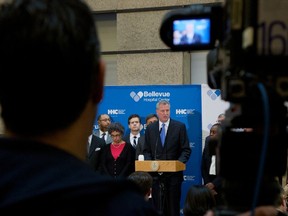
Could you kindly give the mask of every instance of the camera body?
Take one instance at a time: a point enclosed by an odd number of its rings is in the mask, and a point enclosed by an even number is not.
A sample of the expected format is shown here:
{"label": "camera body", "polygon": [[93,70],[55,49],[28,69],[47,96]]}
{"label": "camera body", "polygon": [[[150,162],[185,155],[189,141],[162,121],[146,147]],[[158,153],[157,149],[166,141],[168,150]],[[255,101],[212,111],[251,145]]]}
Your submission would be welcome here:
{"label": "camera body", "polygon": [[[210,50],[207,56],[207,69],[208,85],[213,89],[220,89],[222,99],[231,102],[230,108],[226,112],[226,117],[216,144],[217,160],[217,172],[223,179],[223,191],[228,209],[227,214],[248,210],[260,205],[273,205],[280,191],[275,178],[284,176],[287,168],[287,109],[286,102],[288,98],[288,15],[287,11],[288,1],[278,0],[228,0],[223,3],[192,5],[186,8],[174,10],[166,14],[160,28],[160,36],[163,42],[174,51],[185,51]],[[181,37],[188,36],[191,27],[194,27],[188,43],[181,41]],[[194,40],[192,35],[197,33],[201,36]]]}

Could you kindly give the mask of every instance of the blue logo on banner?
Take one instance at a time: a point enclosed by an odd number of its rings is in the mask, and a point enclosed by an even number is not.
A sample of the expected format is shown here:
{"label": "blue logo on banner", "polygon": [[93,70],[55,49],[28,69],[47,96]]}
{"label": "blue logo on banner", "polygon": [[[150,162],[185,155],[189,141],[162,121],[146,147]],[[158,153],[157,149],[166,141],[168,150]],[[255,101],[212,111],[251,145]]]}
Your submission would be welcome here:
{"label": "blue logo on banner", "polygon": [[130,94],[130,97],[136,102],[137,102],[143,97],[143,93],[144,92],[140,91],[136,94],[133,90]]}
{"label": "blue logo on banner", "polygon": [[221,91],[219,89],[215,90],[208,89],[210,90],[207,91],[207,95],[213,100],[215,100],[221,95]]}

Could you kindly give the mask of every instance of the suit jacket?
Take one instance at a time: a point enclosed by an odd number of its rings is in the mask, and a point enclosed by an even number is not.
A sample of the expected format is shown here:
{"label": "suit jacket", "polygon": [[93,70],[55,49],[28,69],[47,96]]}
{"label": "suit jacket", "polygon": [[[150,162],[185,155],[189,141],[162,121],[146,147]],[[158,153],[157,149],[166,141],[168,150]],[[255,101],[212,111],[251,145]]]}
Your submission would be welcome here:
{"label": "suit jacket", "polygon": [[212,147],[208,145],[212,143],[209,142],[210,136],[207,136],[205,140],[205,144],[202,155],[201,168],[202,177],[204,182],[204,184],[206,184],[210,182],[213,183],[217,192],[220,192],[222,183],[222,178],[218,175],[210,175],[209,172],[212,160],[212,156],[215,155],[215,145],[212,149]]}
{"label": "suit jacket", "polygon": [[187,35],[182,36],[180,40],[180,44],[184,45],[187,44],[196,44],[201,43],[202,39],[200,34],[194,33],[192,40],[187,37]]}
{"label": "suit jacket", "polygon": [[145,135],[141,135],[138,139],[138,143],[136,147],[136,160],[138,160],[138,156],[142,154],[143,154],[144,147],[145,141]]}
{"label": "suit jacket", "polygon": [[179,121],[174,120],[170,119],[169,127],[168,127],[163,148],[161,142],[159,130],[159,121],[152,123],[147,126],[145,133],[145,142],[143,151],[145,160],[178,160],[184,163],[188,161],[191,153],[191,149],[189,143],[189,141],[185,124]]}
{"label": "suit jacket", "polygon": [[[145,137],[142,133],[138,139],[137,145],[135,151],[136,149],[136,153],[135,158],[137,161],[138,159],[139,154],[143,154],[144,143],[145,141]],[[123,140],[127,143],[129,143],[132,147],[133,145],[131,144],[130,137],[130,132],[129,134],[123,137]]]}
{"label": "suit jacket", "polygon": [[[184,123],[171,119],[168,127],[163,148],[161,142],[159,130],[159,121],[154,122],[147,126],[145,133],[145,140],[143,152],[145,160],[178,160],[184,163],[188,161],[191,153],[191,149],[189,143],[186,127]],[[177,173],[179,178],[183,178],[183,171],[180,171],[173,174],[177,175]]]}
{"label": "suit jacket", "polygon": [[[106,144],[112,143],[113,141],[111,136],[110,135],[109,133],[107,136],[107,139],[105,140]],[[93,134],[94,135],[101,138],[100,135],[100,130],[98,129],[94,131]]]}
{"label": "suit jacket", "polygon": [[92,135],[91,142],[88,155],[87,156],[87,161],[92,167],[95,171],[99,170],[100,159],[101,153],[101,149],[106,145],[105,141],[101,138],[98,137],[94,135]]}

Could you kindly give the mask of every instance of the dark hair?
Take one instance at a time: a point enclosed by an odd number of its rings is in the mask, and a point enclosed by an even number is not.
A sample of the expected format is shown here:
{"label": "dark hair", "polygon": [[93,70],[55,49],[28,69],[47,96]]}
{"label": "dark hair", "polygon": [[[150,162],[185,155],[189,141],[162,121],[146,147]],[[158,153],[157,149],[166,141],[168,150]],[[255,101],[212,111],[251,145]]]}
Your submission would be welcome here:
{"label": "dark hair", "polygon": [[151,175],[149,173],[141,171],[136,171],[132,173],[128,176],[129,181],[130,180],[131,180],[136,183],[139,187],[143,195],[146,195],[150,190],[150,188],[152,188],[153,179]]}
{"label": "dark hair", "polygon": [[216,206],[216,202],[214,196],[210,190],[211,189],[209,189],[203,185],[194,185],[189,188],[189,189],[187,193],[185,201],[183,210],[184,216],[203,216],[207,211],[212,209]]}
{"label": "dark hair", "polygon": [[117,122],[113,123],[111,123],[108,128],[108,133],[110,134],[114,131],[120,132],[121,135],[123,135],[125,130],[123,125],[121,123]]}
{"label": "dark hair", "polygon": [[2,109],[2,117],[6,127],[13,132],[24,135],[39,135],[66,128],[79,117],[93,91],[99,92],[96,76],[99,70],[100,47],[93,16],[87,5],[79,0],[18,0],[1,4],[0,13],[0,101]]}
{"label": "dark hair", "polygon": [[130,120],[133,118],[138,118],[139,119],[139,123],[141,123],[141,119],[139,115],[137,114],[131,114],[128,118],[128,126],[130,124]]}
{"label": "dark hair", "polygon": [[103,114],[98,115],[97,120],[98,122],[102,116],[105,115],[109,116],[109,118],[111,117],[107,114],[103,113]]}
{"label": "dark hair", "polygon": [[152,114],[148,114],[145,119],[146,124],[149,119],[154,117],[158,119],[158,116],[154,113],[150,113]]}

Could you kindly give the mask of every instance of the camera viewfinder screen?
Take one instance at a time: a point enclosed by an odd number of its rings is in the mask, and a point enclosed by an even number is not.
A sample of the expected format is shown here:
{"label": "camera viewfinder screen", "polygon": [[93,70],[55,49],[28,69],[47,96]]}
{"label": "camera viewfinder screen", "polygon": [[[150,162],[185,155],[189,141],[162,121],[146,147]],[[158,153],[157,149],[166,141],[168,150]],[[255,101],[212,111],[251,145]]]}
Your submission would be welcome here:
{"label": "camera viewfinder screen", "polygon": [[175,46],[192,45],[206,45],[210,44],[210,19],[208,18],[202,18],[200,19],[193,19],[177,20],[173,21],[173,45]]}

